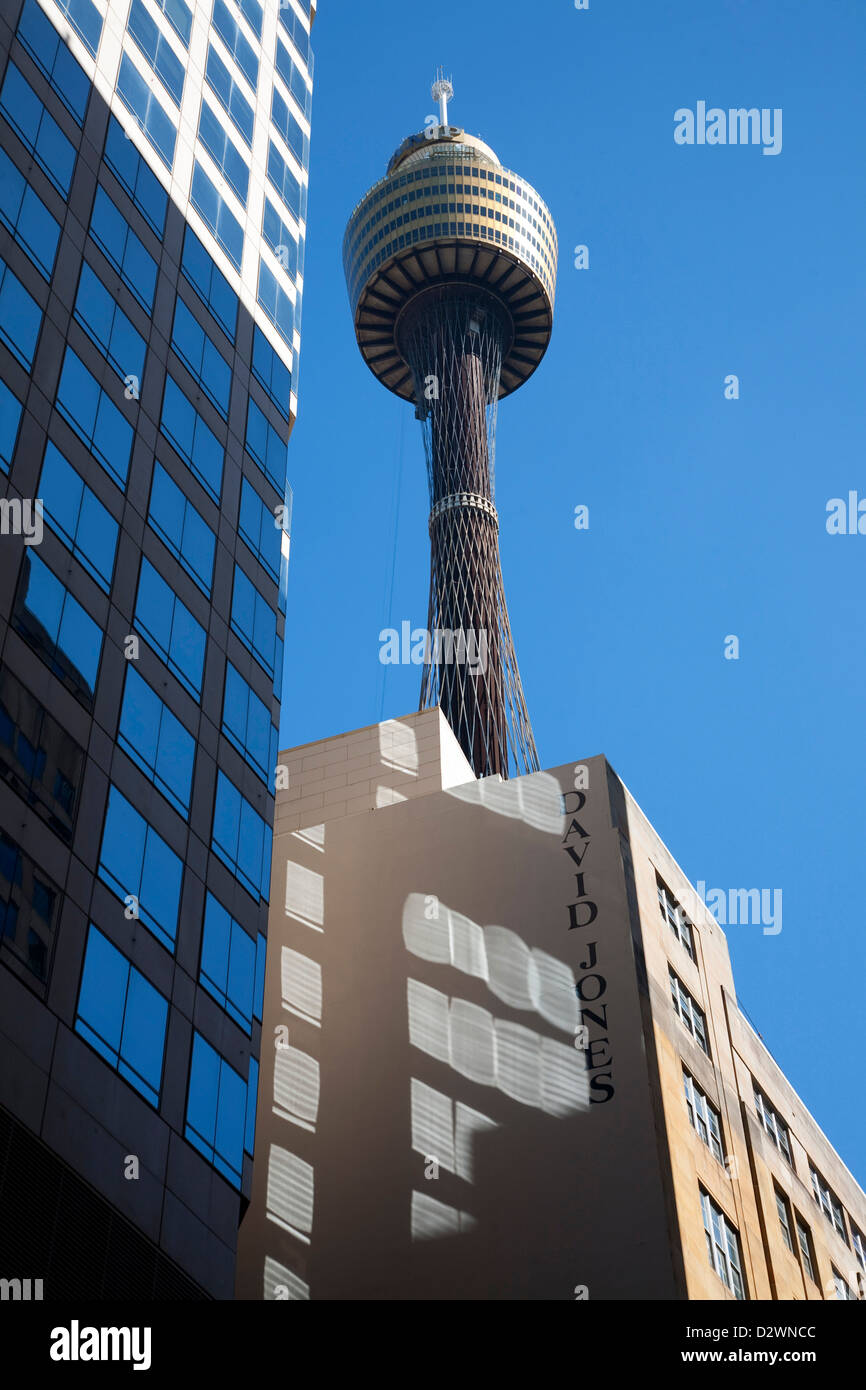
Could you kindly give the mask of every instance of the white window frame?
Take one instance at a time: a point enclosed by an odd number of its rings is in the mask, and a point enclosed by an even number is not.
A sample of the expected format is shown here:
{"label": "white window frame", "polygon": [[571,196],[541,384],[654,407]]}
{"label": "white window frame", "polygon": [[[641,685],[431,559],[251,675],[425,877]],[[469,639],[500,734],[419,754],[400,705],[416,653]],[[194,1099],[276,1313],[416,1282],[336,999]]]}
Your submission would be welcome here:
{"label": "white window frame", "polygon": [[746,1300],[745,1284],[743,1278],[738,1233],[707,1192],[701,1187],[700,1192],[703,1218],[710,1263],[722,1281],[738,1300]]}

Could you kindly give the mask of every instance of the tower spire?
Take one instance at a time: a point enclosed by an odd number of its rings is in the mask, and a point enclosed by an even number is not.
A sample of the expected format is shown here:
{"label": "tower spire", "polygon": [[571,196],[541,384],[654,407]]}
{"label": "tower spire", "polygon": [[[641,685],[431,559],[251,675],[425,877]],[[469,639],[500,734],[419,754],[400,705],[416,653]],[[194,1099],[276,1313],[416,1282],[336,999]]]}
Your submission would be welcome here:
{"label": "tower spire", "polygon": [[432,99],[439,102],[440,127],[448,127],[448,101],[453,98],[454,90],[450,79],[444,77],[444,70],[440,65],[436,77],[432,85],[431,92]]}

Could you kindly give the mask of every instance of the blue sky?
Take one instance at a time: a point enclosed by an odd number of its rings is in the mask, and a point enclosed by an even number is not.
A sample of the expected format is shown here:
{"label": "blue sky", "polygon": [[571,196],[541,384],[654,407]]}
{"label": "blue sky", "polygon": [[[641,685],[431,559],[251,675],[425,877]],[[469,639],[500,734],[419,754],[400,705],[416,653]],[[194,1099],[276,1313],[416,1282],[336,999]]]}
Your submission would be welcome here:
{"label": "blue sky", "polygon": [[[380,629],[425,624],[429,565],[426,481],[420,430],[411,409],[376,383],[355,347],[340,254],[345,221],[399,143],[434,110],[428,87],[440,62],[455,81],[451,120],[483,138],[547,200],[559,232],[560,252],[554,338],[538,373],[499,409],[496,473],[503,569],[517,652],[542,767],[604,752],[694,884],[783,890],[783,931],[771,937],[754,924],[728,929],[738,995],[783,1069],[862,1185],[866,1185],[866,1108],[863,1104],[864,862],[866,751],[865,535],[827,535],[826,502],[856,489],[866,499],[863,288],[866,11],[861,0],[668,0],[594,0],[580,13],[569,0],[345,4],[322,0],[314,31],[316,69],[299,415],[288,458],[295,495],[281,746],[292,746],[416,709],[420,669],[379,665]],[[783,108],[782,153],[765,157],[759,147],[675,145],[674,110],[707,106]],[[574,507],[590,507],[589,530],[574,530]],[[573,268],[575,245],[589,246],[589,270]],[[739,637],[740,660],[723,659],[726,635]],[[727,374],[739,376],[740,400],[724,399]]]}

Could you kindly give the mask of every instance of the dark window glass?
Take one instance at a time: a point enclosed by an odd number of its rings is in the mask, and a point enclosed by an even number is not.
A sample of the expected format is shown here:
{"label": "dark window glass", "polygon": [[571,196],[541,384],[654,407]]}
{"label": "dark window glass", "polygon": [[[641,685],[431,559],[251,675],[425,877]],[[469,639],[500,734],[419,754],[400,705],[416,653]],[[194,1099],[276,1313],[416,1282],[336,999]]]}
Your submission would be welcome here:
{"label": "dark window glass", "polygon": [[191,201],[211,230],[217,241],[238,271],[240,270],[243,247],[243,228],[233,214],[226,200],[222,198],[202,166],[195,160],[191,192]]}
{"label": "dark window glass", "polygon": [[7,667],[0,667],[0,767],[0,773],[27,803],[68,843],[71,837],[82,773],[84,754],[80,747],[13,674]]}
{"label": "dark window glass", "polygon": [[5,832],[0,829],[0,954],[7,952],[22,963],[40,986],[47,985],[61,896],[60,890]]}
{"label": "dark window glass", "polygon": [[119,529],[116,521],[53,443],[48,440],[39,486],[45,516],[53,528],[82,565],[107,594],[110,590]]}
{"label": "dark window glass", "polygon": [[182,271],[232,342],[235,336],[238,310],[238,298],[191,228],[186,228],[182,264]]}
{"label": "dark window glass", "polygon": [[247,450],[278,491],[282,492],[285,486],[287,461],[287,443],[266,417],[251,396],[248,402],[247,424],[245,442]]}
{"label": "dark window glass", "polygon": [[61,227],[4,151],[0,150],[0,218],[45,278],[51,279]]}
{"label": "dark window glass", "polygon": [[281,567],[281,548],[282,532],[276,523],[275,515],[262,500],[250,482],[242,478],[239,530],[244,540],[275,580],[279,582]]}
{"label": "dark window glass", "polygon": [[252,1157],[254,1151],[255,1128],[259,1071],[258,1061],[250,1056],[249,1067],[249,1075],[247,1087],[247,1099],[244,1148]]}
{"label": "dark window glass", "polygon": [[154,470],[148,518],[150,524],[185,569],[209,598],[211,591],[215,546],[214,533],[179,487],[157,461]]}
{"label": "dark window glass", "polygon": [[262,232],[264,240],[273,252],[282,267],[293,281],[297,275],[299,263],[299,247],[297,238],[282,220],[266,196]]}
{"label": "dark window glass", "polygon": [[273,402],[288,421],[290,416],[291,373],[259,327],[255,325],[254,330],[252,364],[253,373],[265,389]]}
{"label": "dark window glass", "polygon": [[231,626],[244,644],[252,653],[275,682],[282,663],[282,644],[276,633],[276,613],[239,566],[235,564],[235,573],[232,603]]}
{"label": "dark window glass", "polygon": [[251,147],[254,119],[252,108],[244,95],[240,84],[236,82],[214,47],[209,44],[206,68],[206,80],[247,145]]}
{"label": "dark window glass", "polygon": [[23,408],[22,404],[4,382],[0,380],[0,469],[7,474],[11,465],[18,434]]}
{"label": "dark window glass", "polygon": [[161,237],[164,230],[168,199],[168,195],[131,140],[126,137],[122,127],[115,117],[110,116],[104,152],[104,157],[107,163],[157,235]]}
{"label": "dark window glass", "polygon": [[213,19],[213,26],[253,89],[257,88],[258,72],[258,61],[251,45],[242,34],[238,25],[223,0],[214,0]]}
{"label": "dark window glass", "polygon": [[246,1107],[246,1085],[234,1068],[211,1047],[198,1032],[194,1032],[187,1107],[186,1137],[233,1186],[240,1189],[242,1176]]}
{"label": "dark window glass", "polygon": [[124,381],[130,375],[134,376],[139,390],[143,373],[146,348],[145,340],[138,332],[91,266],[83,262],[74,311],[76,318],[102,353],[106,356]]}
{"label": "dark window glass", "polygon": [[183,300],[178,295],[176,302],[172,341],[172,346],[223,417],[227,419],[232,376],[230,367]]}
{"label": "dark window glass", "polygon": [[201,106],[199,125],[199,139],[214,161],[243,205],[246,206],[249,178],[249,170],[243,158],[236,148],[219,120],[204,99]]}
{"label": "dark window glass", "polygon": [[172,167],[177,132],[172,120],[165,111],[154,91],[150,89],[128,54],[123,52],[116,88],[117,92],[147,138],[168,168]]}
{"label": "dark window glass", "polygon": [[294,312],[291,299],[285,290],[281,287],[265,262],[260,261],[259,282],[257,299],[289,348],[293,347],[292,337]]}
{"label": "dark window glass", "polygon": [[158,265],[101,185],[97,189],[90,225],[90,234],[132,292],[148,313],[152,313]]}
{"label": "dark window glass", "polygon": [[206,639],[206,632],[154,567],[143,556],[141,566],[134,620],[134,625],[154,647],[164,664],[169,667],[185,687],[196,699],[200,698]]}
{"label": "dark window glass", "polygon": [[184,70],[183,65],[149,13],[141,0],[132,0],[128,23],[128,31],[176,105],[180,106],[184,82]]}
{"label": "dark window glass", "polygon": [[124,695],[119,722],[118,743],[181,815],[189,812],[195,750],[195,741],[182,724],[130,663],[127,668]]}
{"label": "dark window glass", "polygon": [[136,910],[140,920],[169,951],[173,952],[177,930],[183,869],[182,861],[113,784],[110,789],[98,869],[99,876],[123,902],[134,896],[136,903],[127,905],[130,911]]}
{"label": "dark window glass", "polygon": [[200,982],[247,1034],[251,1034],[254,1000],[256,957],[256,944],[240,924],[236,922],[212,894],[208,892],[206,899],[201,956]]}
{"label": "dark window glass", "polygon": [[75,1024],[75,1030],[122,1076],[155,1107],[159,1105],[168,1008],[167,1001],[107,938],[92,923],[89,929]]}
{"label": "dark window glass", "polygon": [[214,810],[212,849],[227,866],[254,899],[269,900],[271,848],[271,833],[265,822],[224,773],[219,770]]}
{"label": "dark window glass", "polygon": [[0,337],[16,358],[27,370],[31,369],[42,320],[42,311],[39,305],[4,261],[0,258]]}
{"label": "dark window glass", "polygon": [[67,686],[88,706],[92,703],[102,646],[102,630],[47,566],[29,550],[25,551],[14,619],[16,629]]}
{"label": "dark window glass", "polygon": [[257,774],[269,786],[276,764],[278,730],[271,720],[270,711],[232,664],[228,662],[226,668],[222,730]]}
{"label": "dark window glass", "polygon": [[26,0],[16,33],[20,41],[40,68],[59,97],[78,123],[83,125],[90,89],[89,79],[59,35],[57,30],[35,0]]}
{"label": "dark window glass", "polygon": [[125,489],[133,441],[133,429],[124,416],[71,348],[67,347],[55,403],[58,409],[110,476],[121,488]]}
{"label": "dark window glass", "polygon": [[224,455],[223,446],[171,376],[167,374],[160,428],[217,504],[221,493]]}

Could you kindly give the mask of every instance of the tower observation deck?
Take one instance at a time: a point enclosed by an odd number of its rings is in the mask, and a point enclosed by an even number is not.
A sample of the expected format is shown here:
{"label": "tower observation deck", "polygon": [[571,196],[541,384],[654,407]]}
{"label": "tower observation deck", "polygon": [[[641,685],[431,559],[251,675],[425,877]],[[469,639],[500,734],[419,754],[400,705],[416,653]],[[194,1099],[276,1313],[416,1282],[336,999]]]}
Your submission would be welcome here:
{"label": "tower observation deck", "polygon": [[551,337],[557,256],[557,235],[547,206],[525,180],[503,167],[489,145],[447,122],[451,83],[440,75],[431,92],[439,104],[439,124],[430,116],[426,128],[402,141],[382,178],[352,212],[344,238],[343,259],[358,346],[370,369],[387,388],[413,404],[423,427],[430,494],[431,583],[428,616],[429,645],[422,676],[421,708],[440,704],[477,776],[537,770],[539,764],[516,661],[501,574],[494,492],[495,425],[498,400],[522,386],[541,360]]}

